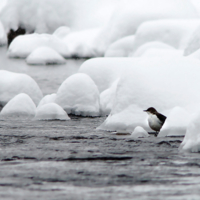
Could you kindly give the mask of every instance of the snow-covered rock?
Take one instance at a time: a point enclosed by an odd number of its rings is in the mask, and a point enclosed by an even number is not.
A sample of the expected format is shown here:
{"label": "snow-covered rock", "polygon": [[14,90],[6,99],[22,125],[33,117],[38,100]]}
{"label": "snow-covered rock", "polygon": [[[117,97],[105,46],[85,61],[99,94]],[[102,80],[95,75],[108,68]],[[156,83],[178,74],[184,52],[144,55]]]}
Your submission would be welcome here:
{"label": "snow-covered rock", "polygon": [[117,89],[117,85],[119,81],[119,79],[117,79],[111,86],[111,87],[103,91],[100,95],[100,103],[101,115],[104,116],[108,115],[111,112],[113,104],[114,104],[116,89]]}
{"label": "snow-covered rock", "polygon": [[143,129],[142,127],[138,126],[134,129],[134,130],[131,135],[131,137],[136,138],[142,138],[149,137],[149,136],[148,132]]}
{"label": "snow-covered rock", "polygon": [[[192,3],[188,0],[139,0],[141,1],[135,0],[124,0],[116,9],[113,14],[110,20],[99,35],[97,39],[97,50],[99,53],[99,55],[103,54],[109,45],[115,41],[119,39],[128,35],[133,35],[136,31],[140,24],[146,21],[152,20],[169,18],[174,19],[180,19],[199,18],[198,14]],[[147,31],[150,33],[150,30]]]}
{"label": "snow-covered rock", "polygon": [[70,32],[70,28],[65,26],[62,26],[58,28],[54,31],[53,35],[54,35],[61,39],[65,38]]}
{"label": "snow-covered rock", "polygon": [[55,103],[49,103],[45,104],[36,109],[35,120],[70,120],[69,116],[67,114],[63,109],[62,107]]}
{"label": "snow-covered rock", "polygon": [[25,93],[29,95],[36,105],[38,105],[39,101],[42,99],[43,95],[38,85],[35,81],[34,79],[33,79],[29,76],[25,74],[11,72],[3,70],[0,70],[0,104],[4,106],[7,102],[15,96],[20,93]]}
{"label": "snow-covered rock", "polygon": [[7,40],[6,33],[3,26],[2,22],[0,20],[0,46],[2,46],[6,44]]}
{"label": "snow-covered rock", "polygon": [[97,55],[94,49],[93,42],[94,44],[94,40],[99,32],[100,29],[88,29],[90,30],[85,30],[81,31],[71,32],[64,38],[63,37],[63,42],[65,43],[68,48],[69,51],[66,57],[70,57],[87,58],[96,57]]}
{"label": "snow-covered rock", "polygon": [[190,115],[186,110],[180,107],[176,107],[172,109],[167,116],[167,118],[158,136],[158,137],[173,136],[181,136],[185,135],[187,126],[191,116]]}
{"label": "snow-covered rock", "polygon": [[135,39],[133,47],[133,53],[142,45],[148,42],[157,41],[165,43],[177,49],[185,49],[189,42],[190,38],[193,34],[196,29],[200,24],[200,20],[196,19],[190,20],[184,20],[180,19],[174,20],[164,19],[166,20],[157,20],[144,22],[138,29],[135,35]]}
{"label": "snow-covered rock", "polygon": [[[102,69],[106,71],[112,69],[121,73],[118,78],[121,76],[117,86],[114,103],[110,114],[103,124],[99,128],[112,131],[119,130],[129,130],[133,131],[136,126],[142,126],[146,131],[148,127],[147,118],[144,114],[143,110],[149,107],[154,107],[162,113],[166,110],[170,110],[177,106],[184,108],[197,104],[200,102],[200,93],[196,92],[200,90],[199,78],[198,74],[200,74],[200,62],[196,59],[180,58],[174,59],[176,58],[167,59],[169,58],[148,58],[114,58],[106,59],[104,63],[101,62],[100,74],[103,73]],[[98,68],[96,68],[96,72],[98,75]]]}
{"label": "snow-covered rock", "polygon": [[37,48],[40,47],[44,46],[49,47],[53,49],[63,56],[65,57],[68,53],[68,49],[66,45],[63,43],[64,42],[54,35],[44,34],[39,34],[35,33],[33,34],[25,35],[21,35],[15,38],[10,45],[8,51],[8,56],[12,58],[25,58]]}
{"label": "snow-covered rock", "polygon": [[161,49],[170,50],[174,50],[175,48],[165,43],[158,41],[150,41],[152,42],[148,42],[140,46],[132,55],[132,57],[139,57],[143,55],[144,53],[150,49],[154,49],[163,50]]}
{"label": "snow-covered rock", "polygon": [[61,64],[65,64],[66,62],[66,60],[58,53],[53,49],[49,47],[41,46],[43,47],[39,47],[34,50],[33,51],[26,59],[26,62],[31,65],[50,65]]}
{"label": "snow-covered rock", "polygon": [[56,98],[56,94],[54,92],[53,94],[47,95],[42,98],[37,107],[38,108],[41,106],[46,105],[44,104],[54,103]]}
{"label": "snow-covered rock", "polygon": [[200,113],[198,110],[192,117],[187,127],[186,135],[185,135],[184,139],[181,144],[179,148],[179,150],[183,151],[192,152],[200,152],[200,122],[199,124],[200,118]]}
{"label": "snow-covered rock", "polygon": [[134,41],[135,37],[134,35],[130,35],[132,36],[127,36],[116,41],[109,46],[104,55],[104,57],[128,57],[129,53],[133,52],[132,51]]}
{"label": "snow-covered rock", "polygon": [[80,73],[78,73],[71,76],[64,81],[59,88],[57,94],[55,102],[59,105],[65,110],[66,110],[68,114],[73,113],[71,114],[86,116],[99,116],[100,112],[99,93],[98,89],[93,80],[86,74]]}
{"label": "snow-covered rock", "polygon": [[34,103],[30,97],[26,94],[24,93],[20,93],[10,100],[3,108],[0,114],[0,117],[33,117],[35,115],[36,107]]}

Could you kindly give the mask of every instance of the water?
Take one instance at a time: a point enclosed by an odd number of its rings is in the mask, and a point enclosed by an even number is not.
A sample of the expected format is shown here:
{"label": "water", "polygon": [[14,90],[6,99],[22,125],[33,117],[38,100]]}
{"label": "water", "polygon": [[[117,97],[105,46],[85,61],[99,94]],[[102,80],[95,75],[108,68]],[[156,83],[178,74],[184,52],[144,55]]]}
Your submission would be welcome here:
{"label": "water", "polygon": [[[64,122],[58,121],[44,121],[22,120],[16,119],[0,121],[0,199],[48,199],[64,199],[77,200],[87,199],[91,200],[100,199],[123,199],[182,199],[199,199],[200,191],[200,154],[179,153],[178,148],[183,138],[179,137],[158,138],[151,136],[148,138],[135,140],[126,135],[116,135],[115,133],[102,131],[95,129],[106,119],[102,117],[98,118],[86,118],[71,116],[72,120]],[[24,60],[13,60],[7,59],[5,55],[6,51],[5,48],[0,48],[0,55],[1,63],[0,68],[12,71],[26,73],[33,77],[38,83],[44,94],[48,94],[56,92],[60,84],[69,76],[77,71],[83,60],[68,60],[67,64],[62,66],[34,67],[27,66]]]}

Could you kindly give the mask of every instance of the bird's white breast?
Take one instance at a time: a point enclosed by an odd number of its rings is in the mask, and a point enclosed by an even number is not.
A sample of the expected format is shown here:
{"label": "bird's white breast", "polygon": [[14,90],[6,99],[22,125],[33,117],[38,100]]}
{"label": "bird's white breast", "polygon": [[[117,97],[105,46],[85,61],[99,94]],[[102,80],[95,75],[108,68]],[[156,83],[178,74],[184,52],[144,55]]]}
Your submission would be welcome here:
{"label": "bird's white breast", "polygon": [[149,116],[148,121],[149,125],[153,130],[158,131],[160,130],[163,124],[156,115],[149,113]]}

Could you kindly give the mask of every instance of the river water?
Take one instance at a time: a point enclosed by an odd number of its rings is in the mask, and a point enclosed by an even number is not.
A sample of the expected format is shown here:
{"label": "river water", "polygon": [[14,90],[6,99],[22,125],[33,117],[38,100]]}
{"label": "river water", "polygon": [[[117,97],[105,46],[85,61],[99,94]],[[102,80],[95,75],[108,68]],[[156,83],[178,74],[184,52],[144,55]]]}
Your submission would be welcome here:
{"label": "river water", "polygon": [[[200,154],[180,153],[178,149],[183,137],[175,137],[157,138],[152,135],[148,138],[134,140],[128,135],[116,135],[115,133],[98,130],[95,129],[106,119],[104,117],[92,118],[87,118],[71,116],[71,121],[39,121],[16,119],[5,119],[0,121],[0,199],[44,199],[51,200],[56,199],[82,200],[111,199],[115,200],[134,199],[173,199],[200,199]],[[0,69],[5,69],[10,71],[26,73],[35,79],[39,85],[44,95],[56,92],[61,83],[70,75],[76,73],[83,60],[68,60],[66,65],[58,66],[29,66],[22,60],[7,59],[6,54],[6,48],[0,48]]]}

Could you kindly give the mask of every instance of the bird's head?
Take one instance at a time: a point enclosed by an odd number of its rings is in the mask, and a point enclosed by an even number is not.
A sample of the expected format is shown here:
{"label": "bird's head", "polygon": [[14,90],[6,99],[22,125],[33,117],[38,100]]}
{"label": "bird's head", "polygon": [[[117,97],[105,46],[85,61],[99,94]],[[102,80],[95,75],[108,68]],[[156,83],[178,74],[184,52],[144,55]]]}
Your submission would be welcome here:
{"label": "bird's head", "polygon": [[151,107],[150,107],[146,110],[143,111],[146,112],[149,114],[156,114],[157,112],[155,108]]}

